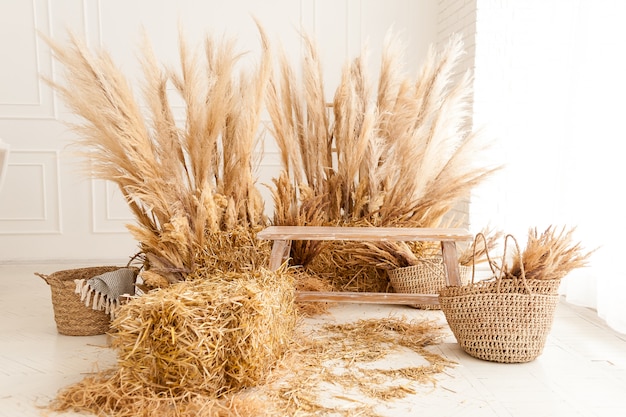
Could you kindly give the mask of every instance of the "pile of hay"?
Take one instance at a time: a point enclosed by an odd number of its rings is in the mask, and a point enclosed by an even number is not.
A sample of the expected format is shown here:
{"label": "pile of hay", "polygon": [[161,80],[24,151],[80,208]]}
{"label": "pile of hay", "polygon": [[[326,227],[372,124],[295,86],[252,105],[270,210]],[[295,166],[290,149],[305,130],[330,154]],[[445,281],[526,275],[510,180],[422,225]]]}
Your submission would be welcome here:
{"label": "pile of hay", "polygon": [[[427,320],[410,321],[405,318],[379,318],[343,324],[327,324],[310,331],[297,326],[293,306],[293,288],[288,275],[281,271],[276,274],[263,272],[223,276],[219,281],[198,280],[180,283],[147,294],[123,307],[113,326],[118,331],[114,336],[114,346],[118,351],[118,367],[89,377],[61,391],[51,407],[55,411],[71,410],[118,417],[143,416],[174,416],[241,417],[332,414],[337,416],[376,415],[375,408],[382,401],[394,401],[419,392],[419,385],[436,382],[436,376],[455,364],[429,349],[444,337],[443,326]],[[408,349],[426,360],[422,365],[410,364],[399,367],[379,367],[376,363],[391,354],[406,354]]]}
{"label": "pile of hay", "polygon": [[196,415],[199,406],[221,409],[225,397],[234,392],[263,384],[292,342],[297,317],[294,306],[294,286],[291,276],[284,271],[272,272],[260,271],[219,274],[208,279],[186,281],[146,294],[122,307],[116,320],[112,323],[114,347],[118,356],[118,369],[104,372],[67,388],[60,393],[53,407],[58,410],[71,409],[118,416],[136,416],[158,412],[162,415]]}

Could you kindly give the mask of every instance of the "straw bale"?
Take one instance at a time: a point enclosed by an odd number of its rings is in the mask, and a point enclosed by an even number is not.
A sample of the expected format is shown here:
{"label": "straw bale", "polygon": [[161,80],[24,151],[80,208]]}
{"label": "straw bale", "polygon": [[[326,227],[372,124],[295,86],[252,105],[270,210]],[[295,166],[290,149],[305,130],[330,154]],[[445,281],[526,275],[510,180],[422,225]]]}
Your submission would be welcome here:
{"label": "straw bale", "polygon": [[260,270],[248,273],[224,273],[211,278],[176,284],[165,289],[149,293],[126,306],[112,326],[116,331],[112,346],[118,350],[119,363],[126,371],[128,376],[154,388],[156,392],[163,391],[175,396],[181,395],[188,391],[219,395],[234,390],[255,385],[261,382],[268,371],[286,349],[295,325],[294,294],[292,281],[288,275]]}
{"label": "straw bale", "polygon": [[117,317],[112,324],[112,347],[117,350],[117,369],[100,373],[64,390],[57,399],[54,408],[61,410],[70,408],[119,416],[144,415],[192,415],[200,409],[213,410],[206,415],[231,415],[233,404],[224,404],[232,393],[263,384],[273,368],[288,349],[292,340],[297,318],[294,306],[294,288],[292,276],[283,271],[259,271],[218,273],[209,278],[179,282],[159,290],[154,290],[132,300],[121,308]]}

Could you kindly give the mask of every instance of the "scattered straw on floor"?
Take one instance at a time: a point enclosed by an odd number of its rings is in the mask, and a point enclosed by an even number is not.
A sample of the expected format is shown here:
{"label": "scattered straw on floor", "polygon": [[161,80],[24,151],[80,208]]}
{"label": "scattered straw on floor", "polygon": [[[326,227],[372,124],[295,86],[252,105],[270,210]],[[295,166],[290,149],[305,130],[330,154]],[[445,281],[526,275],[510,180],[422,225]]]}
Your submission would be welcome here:
{"label": "scattered straw on floor", "polygon": [[[293,415],[297,412],[301,415],[376,416],[375,403],[399,399],[415,393],[419,384],[435,384],[437,375],[455,363],[426,349],[439,342],[443,336],[442,327],[430,321],[409,321],[403,318],[365,319],[345,324],[328,324],[307,334],[301,334],[298,343],[299,350],[289,357],[296,362],[293,367],[287,367],[288,373],[270,386],[276,391],[275,400],[285,404],[279,408],[287,410]],[[403,348],[409,349],[424,359],[428,363],[421,366],[410,366],[391,369],[372,367],[376,361],[383,360],[391,353],[398,352]]]}
{"label": "scattered straw on floor", "polygon": [[[422,384],[436,384],[436,376],[454,363],[427,349],[443,338],[442,325],[428,321],[409,321],[404,318],[369,319],[345,324],[327,324],[308,331],[296,324],[292,276],[280,271],[225,275],[221,280],[184,282],[145,295],[123,307],[113,325],[115,330],[113,346],[118,352],[118,368],[98,373],[62,390],[50,408],[59,411],[72,410],[117,417],[143,416],[188,417],[201,415],[210,417],[303,416],[376,416],[376,404],[396,400],[418,393]],[[418,365],[383,362],[392,353],[406,356],[408,350],[421,357]]]}

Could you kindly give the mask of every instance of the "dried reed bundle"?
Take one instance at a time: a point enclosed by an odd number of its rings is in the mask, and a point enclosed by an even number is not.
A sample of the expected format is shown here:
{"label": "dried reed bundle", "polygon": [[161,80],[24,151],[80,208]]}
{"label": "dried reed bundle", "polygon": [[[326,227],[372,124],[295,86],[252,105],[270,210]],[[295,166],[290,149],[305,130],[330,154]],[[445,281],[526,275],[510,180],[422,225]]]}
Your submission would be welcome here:
{"label": "dried reed bundle", "polygon": [[510,267],[505,266],[506,278],[514,277],[519,279],[522,275],[522,266],[527,279],[554,280],[559,280],[575,269],[587,266],[589,258],[595,250],[589,251],[584,250],[581,242],[574,242],[575,227],[567,229],[564,225],[559,231],[552,225],[541,233],[535,228],[529,229],[527,243],[521,255],[521,266],[519,256],[515,256]]}
{"label": "dried reed bundle", "polygon": [[[272,124],[272,132],[281,150],[283,171],[274,182],[273,196],[275,205],[274,223],[280,225],[316,225],[410,227],[438,227],[457,202],[475,186],[497,170],[479,159],[480,152],[486,147],[483,135],[466,131],[471,89],[471,77],[466,73],[455,82],[455,68],[463,52],[460,38],[454,37],[440,53],[433,48],[416,81],[405,75],[401,61],[403,47],[398,39],[391,36],[387,39],[381,62],[381,73],[376,90],[366,71],[365,52],[346,66],[333,100],[333,116],[330,124],[321,75],[319,57],[310,38],[305,36],[306,50],[302,63],[303,81],[298,85],[294,70],[284,57],[280,62],[280,72],[272,74],[267,101]],[[340,246],[344,260],[338,263],[359,269],[365,261],[377,268],[392,268],[410,265],[431,247],[401,243],[364,244],[351,242]],[[292,247],[293,262],[308,267],[326,246],[319,242],[302,242]]]}
{"label": "dried reed bundle", "polygon": [[[253,152],[258,134],[260,114],[271,63],[267,38],[259,25],[262,44],[262,58],[257,69],[235,73],[236,65],[241,55],[235,48],[232,40],[216,41],[207,37],[203,55],[190,48],[181,33],[179,42],[180,72],[161,69],[147,40],[143,48],[144,55],[141,61],[144,75],[143,91],[144,103],[148,110],[147,121],[142,112],[140,100],[135,98],[127,79],[105,50],[90,51],[83,41],[71,34],[68,47],[48,39],[58,61],[66,68],[66,85],[48,80],[69,106],[83,121],[72,126],[78,134],[76,143],[89,161],[90,175],[117,183],[138,223],[128,226],[145,254],[150,269],[172,283],[179,281],[196,268],[194,250],[208,246],[207,239],[213,234],[229,230],[238,223],[252,227],[268,224],[263,213],[263,201],[255,186]],[[168,90],[171,84],[184,101],[186,117],[184,126],[177,126],[171,106]]]}
{"label": "dried reed bundle", "polygon": [[[280,57],[280,78],[273,73],[270,77],[266,102],[268,112],[272,121],[270,129],[280,150],[284,170],[274,181],[275,188],[272,190],[275,207],[273,223],[279,225],[323,225],[327,220],[326,208],[328,204],[326,198],[332,192],[326,179],[332,163],[332,139],[324,94],[321,66],[316,48],[312,39],[305,35],[302,83],[298,83],[293,69],[283,51]],[[293,242],[293,254],[297,264],[305,265],[320,251],[323,244],[319,242],[305,242]]]}
{"label": "dried reed bundle", "polygon": [[114,333],[112,345],[117,351],[119,367],[65,389],[57,400],[55,407],[60,410],[71,408],[119,416],[146,415],[173,407],[169,415],[193,415],[189,411],[198,411],[199,405],[220,411],[206,415],[226,415],[224,402],[228,395],[246,388],[263,385],[277,363],[290,348],[296,323],[292,277],[284,271],[270,272],[262,269],[251,272],[217,273],[209,279],[193,279],[150,292],[125,304],[112,324]]}

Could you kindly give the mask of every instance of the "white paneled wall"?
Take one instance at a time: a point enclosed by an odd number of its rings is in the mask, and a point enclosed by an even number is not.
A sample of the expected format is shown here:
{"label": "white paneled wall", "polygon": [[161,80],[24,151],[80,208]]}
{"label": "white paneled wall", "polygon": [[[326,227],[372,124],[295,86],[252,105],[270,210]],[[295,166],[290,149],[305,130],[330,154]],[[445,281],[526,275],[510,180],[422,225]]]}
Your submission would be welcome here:
{"label": "white paneled wall", "polygon": [[[89,179],[79,168],[80,160],[73,156],[71,148],[72,134],[64,123],[74,118],[39,76],[60,78],[61,68],[53,61],[49,50],[37,33],[62,41],[69,29],[85,37],[92,47],[105,46],[132,81],[138,74],[136,57],[141,45],[141,35],[144,30],[162,62],[175,66],[179,24],[190,43],[200,43],[206,34],[234,36],[242,50],[249,50],[253,59],[259,50],[258,35],[252,16],[257,18],[274,41],[280,41],[291,58],[298,59],[300,50],[299,32],[304,31],[315,36],[323,59],[327,93],[330,98],[338,81],[341,68],[347,59],[357,56],[364,45],[368,45],[374,74],[385,35],[391,27],[408,40],[407,62],[410,69],[417,69],[431,43],[437,41],[437,16],[440,5],[438,0],[230,0],[3,0],[0,5],[0,135],[12,148],[4,185],[0,192],[0,262],[49,260],[126,259],[136,251],[136,244],[125,229],[125,224],[133,221],[117,189],[109,183]],[[269,183],[280,168],[275,148],[268,141],[259,173],[259,183]]]}

